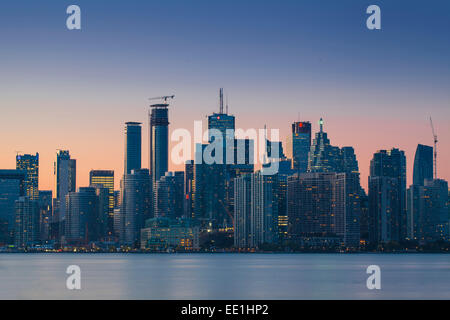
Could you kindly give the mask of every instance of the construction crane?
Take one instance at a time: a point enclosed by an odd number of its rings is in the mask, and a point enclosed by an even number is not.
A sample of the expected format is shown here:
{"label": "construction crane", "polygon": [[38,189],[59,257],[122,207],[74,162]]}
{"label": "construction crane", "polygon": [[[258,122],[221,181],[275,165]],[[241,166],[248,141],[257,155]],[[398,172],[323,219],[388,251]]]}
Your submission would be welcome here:
{"label": "construction crane", "polygon": [[149,98],[149,100],[163,100],[165,104],[166,102],[167,104],[167,100],[170,99],[174,99],[175,95],[171,95],[169,96],[165,96],[157,97]]}
{"label": "construction crane", "polygon": [[433,161],[434,167],[434,178],[437,179],[437,141],[438,143],[437,135],[435,132],[434,126],[433,124],[431,116],[430,118],[430,123],[432,131],[434,142],[434,163]]}
{"label": "construction crane", "polygon": [[221,204],[225,211],[227,213],[231,220],[232,221],[233,229],[235,228],[235,224],[234,217],[230,212],[226,206],[221,199],[218,199],[218,202]]}

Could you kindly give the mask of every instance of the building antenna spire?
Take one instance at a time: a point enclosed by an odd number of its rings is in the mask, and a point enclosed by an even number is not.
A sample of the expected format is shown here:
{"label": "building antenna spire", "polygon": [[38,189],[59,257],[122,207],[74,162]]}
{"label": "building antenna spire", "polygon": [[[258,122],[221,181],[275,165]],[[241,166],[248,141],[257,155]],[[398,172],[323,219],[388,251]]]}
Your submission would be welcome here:
{"label": "building antenna spire", "polygon": [[220,112],[218,113],[223,114],[223,88],[220,88],[219,92],[220,108]]}
{"label": "building antenna spire", "polygon": [[323,120],[324,119],[320,118],[319,123],[320,128],[320,132],[323,132]]}
{"label": "building antenna spire", "polygon": [[228,94],[226,94],[226,114],[228,114]]}

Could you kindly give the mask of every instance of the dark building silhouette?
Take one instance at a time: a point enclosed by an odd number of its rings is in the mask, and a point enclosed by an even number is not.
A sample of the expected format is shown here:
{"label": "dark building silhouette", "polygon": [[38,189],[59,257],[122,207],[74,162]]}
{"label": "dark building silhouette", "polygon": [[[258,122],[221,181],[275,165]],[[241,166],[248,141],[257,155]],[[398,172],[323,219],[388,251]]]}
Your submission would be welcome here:
{"label": "dark building silhouette", "polygon": [[39,206],[37,201],[32,200],[28,197],[21,197],[15,201],[15,239],[14,243],[17,248],[26,248],[31,247],[35,245],[39,242]]}
{"label": "dark building silhouette", "polygon": [[91,170],[89,174],[89,186],[102,186],[108,190],[108,211],[107,232],[111,237],[113,234],[113,220],[115,200],[114,199],[114,170]]}
{"label": "dark building silhouette", "polygon": [[130,174],[124,175],[121,182],[120,209],[120,215],[118,225],[120,240],[120,244],[135,247],[140,246],[140,231],[144,224],[145,220],[153,217],[152,212],[151,188],[152,188],[151,178],[148,169],[141,169],[137,170],[132,170]]}
{"label": "dark building silhouette", "polygon": [[408,216],[407,227],[407,231],[408,239],[415,240],[422,242],[427,242],[441,240],[450,240],[449,227],[449,194],[447,181],[440,179],[425,179],[423,186],[412,184],[408,190],[407,205]]}
{"label": "dark building silhouette", "polygon": [[194,211],[193,193],[194,183],[194,162],[193,160],[189,160],[185,162],[184,183],[184,189],[185,187],[184,195],[185,199],[184,210],[184,215],[185,217],[191,219]]}
{"label": "dark building silhouette", "polygon": [[157,104],[151,105],[150,122],[150,126],[149,139],[150,143],[149,150],[150,172],[153,184],[161,178],[168,170],[168,150],[169,146],[168,137],[168,127],[169,123],[168,116],[168,108],[169,104],[166,103],[162,104]]}
{"label": "dark building silhouette", "polygon": [[131,173],[132,170],[136,170],[141,169],[141,159],[142,155],[141,152],[142,145],[141,136],[141,123],[135,122],[127,122],[125,128],[125,145],[124,173],[127,174]]}
{"label": "dark building silhouette", "polygon": [[320,131],[316,133],[313,143],[310,149],[308,161],[308,172],[343,172],[342,164],[343,164],[340,148],[331,145],[326,132],[323,131],[323,119],[321,118],[319,122],[320,127]]}
{"label": "dark building silhouette", "polygon": [[97,242],[105,239],[106,235],[108,214],[109,214],[109,193],[108,189],[101,186],[93,187],[82,187],[76,192],[71,192],[67,197],[67,211],[65,233],[65,239],[68,244],[75,245],[87,245],[91,242]]}
{"label": "dark building silhouette", "polygon": [[38,201],[39,207],[39,232],[40,240],[44,242],[50,240],[50,230],[52,215],[52,202],[53,192],[50,190],[39,190],[39,197]]}
{"label": "dark building silhouette", "polygon": [[26,175],[24,185],[26,192],[26,196],[31,200],[38,200],[39,192],[39,155],[37,152],[35,155],[26,154],[20,155],[19,153],[16,157],[16,169],[26,171]]}
{"label": "dark building silhouette", "polygon": [[56,202],[53,208],[53,221],[55,224],[55,228],[58,229],[57,234],[60,235],[65,234],[63,229],[66,210],[66,196],[71,192],[76,192],[76,159],[72,159],[68,150],[59,150],[54,166],[56,181]]}
{"label": "dark building silhouette", "polygon": [[166,217],[172,219],[181,218],[184,213],[184,177],[185,173],[182,171],[178,171],[174,172],[168,172],[156,182],[154,193],[154,217]]}
{"label": "dark building silhouette", "polygon": [[424,145],[418,144],[416,151],[414,160],[413,173],[413,184],[423,186],[425,179],[433,179],[433,147]]}
{"label": "dark building silhouette", "polygon": [[288,177],[288,210],[289,228],[288,233],[289,239],[302,245],[325,246],[342,245],[355,248],[359,247],[360,233],[359,219],[360,215],[360,201],[359,197],[360,189],[358,174],[350,173],[310,173],[298,174]]}
{"label": "dark building silhouette", "polygon": [[25,183],[26,171],[18,170],[0,170],[0,244],[13,244],[14,240],[15,220],[15,202],[21,197],[25,196]]}
{"label": "dark building silhouette", "polygon": [[381,150],[374,154],[370,164],[369,189],[369,236],[372,243],[399,241],[406,239],[407,235],[406,221],[406,158],[403,151],[394,148],[388,151]]}
{"label": "dark building silhouette", "polygon": [[294,122],[292,125],[292,135],[291,139],[292,145],[290,147],[292,151],[293,169],[298,172],[303,173],[307,171],[308,167],[308,158],[310,150],[311,144],[311,122]]}

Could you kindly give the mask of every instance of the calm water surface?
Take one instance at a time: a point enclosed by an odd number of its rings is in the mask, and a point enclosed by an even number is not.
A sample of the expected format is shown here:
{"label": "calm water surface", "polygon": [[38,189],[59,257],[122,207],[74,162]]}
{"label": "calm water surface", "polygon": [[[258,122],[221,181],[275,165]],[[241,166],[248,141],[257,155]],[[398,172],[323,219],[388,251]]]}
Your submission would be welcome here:
{"label": "calm water surface", "polygon": [[[0,299],[450,299],[450,255],[446,254],[182,254],[0,254]],[[66,267],[73,264],[81,267],[82,290],[66,290]],[[373,264],[381,266],[381,290],[368,290],[366,286],[366,267]]]}

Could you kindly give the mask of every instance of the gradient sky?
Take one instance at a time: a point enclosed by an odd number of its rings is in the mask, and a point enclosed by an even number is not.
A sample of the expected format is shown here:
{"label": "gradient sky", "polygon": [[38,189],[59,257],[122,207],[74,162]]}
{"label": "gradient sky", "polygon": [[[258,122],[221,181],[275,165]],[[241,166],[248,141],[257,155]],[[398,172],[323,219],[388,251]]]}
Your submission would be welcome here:
{"label": "gradient sky", "polygon": [[[366,187],[370,159],[376,150],[397,147],[406,151],[410,184],[414,154],[417,143],[432,145],[433,141],[428,117],[432,115],[439,138],[438,177],[450,180],[450,27],[450,1],[322,1],[178,0],[145,1],[139,0],[39,1],[3,0],[0,6],[0,168],[15,168],[15,150],[24,153],[40,153],[40,189],[54,189],[53,164],[57,148],[67,148],[78,162],[78,186],[87,186],[90,169],[115,169],[117,188],[123,171],[123,128],[126,121],[144,122],[143,166],[148,167],[147,111],[148,97],[170,94],[177,95],[170,111],[170,129],[193,127],[193,120],[205,120],[205,116],[218,109],[218,87],[224,87],[229,99],[230,112],[236,116],[237,128],[279,128],[284,139],[289,133],[291,123],[299,119],[312,121],[315,133],[319,117],[323,117],[332,145],[354,146],[360,166],[362,184]],[[66,27],[66,8],[71,4],[80,5],[82,12],[82,31],[69,31]],[[382,15],[382,31],[369,31],[366,27],[366,8],[372,4],[380,5]]]}

